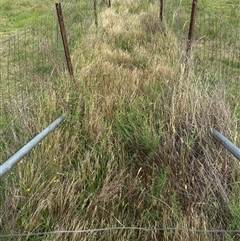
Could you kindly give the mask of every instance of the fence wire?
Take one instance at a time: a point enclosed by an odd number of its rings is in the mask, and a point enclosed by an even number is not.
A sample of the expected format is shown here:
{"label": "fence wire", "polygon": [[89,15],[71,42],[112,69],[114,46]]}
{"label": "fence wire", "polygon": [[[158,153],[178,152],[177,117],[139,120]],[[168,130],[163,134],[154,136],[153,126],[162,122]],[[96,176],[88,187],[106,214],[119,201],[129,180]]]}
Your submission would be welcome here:
{"label": "fence wire", "polygon": [[237,29],[220,18],[216,15],[212,13],[207,11],[200,6],[198,6],[195,30],[195,40],[193,48],[193,68],[202,75],[205,79],[210,77],[212,82],[218,82],[220,81],[229,85],[235,85],[239,89],[240,73],[240,29]]}
{"label": "fence wire", "polygon": [[[49,7],[49,11],[37,21],[33,24],[19,31],[0,43],[0,86],[1,90],[0,95],[0,143],[1,163],[5,160],[21,147],[26,142],[33,137],[33,133],[37,133],[34,123],[42,105],[53,93],[54,89],[57,89],[57,79],[65,75],[67,67],[65,59],[63,46],[55,7],[54,4]],[[69,45],[70,53],[72,52],[76,44],[80,44],[82,36],[86,32],[90,25],[93,17],[92,1],[83,1],[71,0],[62,3],[64,19]]]}
{"label": "fence wire", "polygon": [[23,237],[27,237],[36,236],[34,237],[41,236],[51,235],[72,234],[83,234],[100,232],[117,231],[121,230],[128,231],[138,231],[149,232],[153,232],[170,231],[168,232],[175,231],[183,232],[196,233],[230,233],[234,234],[240,233],[240,230],[231,230],[215,229],[207,230],[209,229],[204,230],[196,229],[191,229],[176,227],[156,228],[133,227],[132,227],[110,227],[106,228],[98,228],[94,229],[78,230],[59,230],[46,232],[30,233],[13,234],[5,235],[0,235],[0,238],[4,238]]}
{"label": "fence wire", "polygon": [[[190,64],[190,66],[194,71],[198,75],[204,80],[204,78],[213,83],[220,82],[239,88],[240,72],[240,29],[214,13],[205,9],[199,2],[197,8],[194,30],[194,39],[192,47],[192,54]],[[181,1],[176,0],[174,1],[166,0],[165,3],[164,14],[167,25],[177,35],[179,46],[179,50],[182,57],[184,59],[186,50],[189,25],[190,21],[191,5],[191,1],[187,0]],[[217,11],[220,15],[220,10]],[[240,24],[234,24],[238,26]]]}
{"label": "fence wire", "polygon": [[59,67],[60,67],[55,59],[59,58],[60,51],[56,51],[59,44],[56,32],[57,27],[55,15],[51,11],[35,24],[24,29],[0,44],[0,56],[1,71],[0,75],[1,93],[1,130],[2,128],[4,138],[1,138],[0,150],[3,160],[10,155],[10,150],[16,150],[16,148],[20,147],[20,143],[24,143],[29,138],[33,124],[30,120],[32,119],[31,112],[32,107],[43,94],[43,90],[45,81],[49,81],[54,73],[56,71],[60,72]]}

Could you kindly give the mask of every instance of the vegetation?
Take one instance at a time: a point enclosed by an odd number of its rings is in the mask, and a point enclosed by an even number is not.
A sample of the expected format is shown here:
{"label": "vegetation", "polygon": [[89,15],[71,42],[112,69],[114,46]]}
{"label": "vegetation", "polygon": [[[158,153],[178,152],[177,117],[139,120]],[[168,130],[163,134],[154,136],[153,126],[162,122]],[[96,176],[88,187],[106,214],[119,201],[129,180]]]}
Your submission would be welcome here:
{"label": "vegetation", "polygon": [[18,29],[25,27],[33,23],[47,11],[49,11],[49,6],[53,6],[50,8],[54,8],[54,5],[55,1],[49,0],[34,1],[26,0],[17,1],[13,2],[9,0],[2,0],[0,3],[0,18],[1,24],[0,39],[3,39],[10,35],[9,34],[13,33]]}
{"label": "vegetation", "polygon": [[209,1],[205,0],[198,3],[202,4],[201,5],[210,11],[221,17],[221,19],[222,19],[233,25],[233,26],[237,28],[239,27],[240,19],[239,21],[240,14],[238,10],[239,6],[239,2],[235,0],[223,1],[225,0]]}
{"label": "vegetation", "polygon": [[[132,226],[148,228],[174,227],[189,229],[239,229],[240,217],[240,180],[239,165],[226,150],[213,140],[210,134],[210,127],[214,127],[227,136],[239,140],[236,108],[237,104],[233,98],[227,98],[230,90],[220,83],[201,81],[201,76],[191,71],[188,77],[184,75],[180,60],[177,36],[167,26],[163,28],[158,19],[158,1],[116,0],[114,6],[99,13],[99,27],[97,32],[93,23],[80,41],[75,41],[72,57],[75,74],[74,78],[64,77],[45,82],[40,99],[35,101],[38,108],[32,108],[30,113],[20,125],[34,134],[42,129],[61,113],[66,113],[66,121],[43,141],[6,176],[1,180],[0,189],[0,234],[36,232],[46,232],[54,230],[76,230],[115,227],[127,227]],[[59,234],[23,237],[18,240],[177,240],[239,240],[239,233],[226,233],[190,232],[174,230],[153,231],[133,230],[114,230],[82,234]],[[7,236],[6,240],[17,240]]]}

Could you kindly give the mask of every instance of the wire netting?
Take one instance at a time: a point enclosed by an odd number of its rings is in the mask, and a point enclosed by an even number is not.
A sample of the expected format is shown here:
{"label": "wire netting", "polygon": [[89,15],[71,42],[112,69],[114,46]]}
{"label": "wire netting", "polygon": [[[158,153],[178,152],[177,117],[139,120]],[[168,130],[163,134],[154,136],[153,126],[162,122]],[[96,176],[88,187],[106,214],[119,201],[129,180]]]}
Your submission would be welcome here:
{"label": "wire netting", "polygon": [[[61,36],[55,6],[51,5],[48,12],[33,24],[17,32],[12,36],[0,43],[0,85],[1,89],[0,98],[0,134],[1,136],[0,143],[1,163],[5,160],[33,137],[33,134],[41,130],[36,130],[34,122],[44,101],[48,100],[52,93],[52,91],[58,87],[57,78],[64,76],[67,72],[67,68]],[[62,9],[70,53],[71,54],[75,46],[80,43],[82,37],[92,23],[93,17],[93,9],[91,1],[82,1],[71,0],[62,3]]]}
{"label": "wire netting", "polygon": [[[217,14],[211,11],[202,6],[201,3],[197,3],[196,16],[194,28],[194,40],[192,46],[192,52],[190,66],[201,79],[211,81],[212,83],[221,82],[228,85],[233,85],[239,88],[239,84],[236,86],[240,79],[240,65],[239,61],[240,57],[240,30],[235,26],[239,26],[239,18],[230,18],[226,20],[223,18],[219,17],[221,13],[218,8]],[[184,60],[186,53],[188,32],[189,28],[192,1],[170,1],[165,1],[164,16],[168,27],[177,34],[179,46],[179,50],[182,57]],[[238,6],[232,6],[233,9]]]}
{"label": "wire netting", "polygon": [[[194,60],[193,61],[194,69],[202,75],[204,79],[211,77],[211,81],[215,83],[219,81],[223,82],[227,84],[235,85],[240,79],[240,65],[239,61],[240,53],[240,30],[229,24],[214,14],[205,10],[205,9],[199,6],[198,11],[196,22],[195,37],[193,56]],[[239,85],[235,86],[239,88]]]}

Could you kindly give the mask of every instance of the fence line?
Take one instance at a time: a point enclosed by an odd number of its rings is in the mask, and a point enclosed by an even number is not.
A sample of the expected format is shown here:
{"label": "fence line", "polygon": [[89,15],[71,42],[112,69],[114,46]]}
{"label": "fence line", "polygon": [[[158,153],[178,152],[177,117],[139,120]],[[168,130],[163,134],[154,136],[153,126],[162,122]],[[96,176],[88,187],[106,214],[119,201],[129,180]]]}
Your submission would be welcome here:
{"label": "fence line", "polygon": [[[56,11],[53,4],[45,15],[29,26],[17,31],[15,34],[0,42],[0,124],[1,132],[0,147],[1,159],[5,160],[10,156],[32,137],[33,133],[39,132],[35,126],[34,121],[39,113],[40,108],[53,94],[60,95],[53,90],[56,89],[56,81],[59,77],[63,77],[67,72],[67,68]],[[80,44],[82,37],[86,32],[92,23],[94,17],[92,1],[83,1],[71,0],[62,2],[62,7],[70,53],[72,52],[76,44]]]}
{"label": "fence line", "polygon": [[220,17],[216,14],[212,12],[207,10],[203,7],[201,5],[200,6],[198,2],[194,1],[197,6],[197,7],[202,9],[210,15],[211,15],[215,18],[219,20],[221,22],[225,24],[239,32],[240,32],[240,29],[237,28],[228,22],[224,19]]}
{"label": "fence line", "polygon": [[240,233],[240,230],[234,230],[214,229],[205,229],[207,230],[181,228],[174,227],[160,228],[153,228],[133,227],[112,227],[108,228],[98,228],[94,229],[78,230],[61,230],[45,232],[30,233],[14,234],[4,235],[0,235],[0,238],[21,237],[40,236],[44,235],[65,234],[72,234],[91,233],[96,232],[113,231],[123,230],[142,231],[147,232],[168,231],[177,231],[195,233]]}
{"label": "fence line", "polygon": [[[196,0],[192,0],[192,12],[190,2],[185,0],[181,1],[174,1],[166,0],[164,6],[165,21],[169,29],[177,35],[179,47],[179,52],[183,62],[185,61],[185,71],[191,69],[198,78],[202,81],[206,81],[212,85],[221,83],[225,86],[228,98],[233,101],[233,107],[239,104],[240,75],[240,29],[235,27],[235,26],[216,14],[206,9]],[[212,129],[211,133],[213,137],[222,143],[236,158],[240,160],[240,150],[216,130]],[[188,27],[195,30],[191,32],[191,36],[189,38]],[[185,49],[187,49],[186,56],[185,55]],[[240,112],[238,108],[236,112]]]}
{"label": "fence line", "polygon": [[61,48],[55,12],[51,10],[35,23],[27,27],[0,43],[0,76],[1,94],[0,109],[1,127],[4,133],[3,137],[0,142],[0,148],[2,160],[4,160],[12,154],[12,151],[19,149],[21,145],[31,138],[32,132],[36,132],[34,125],[31,120],[39,110],[40,103],[44,103],[44,96],[49,95],[46,85],[48,85],[52,79],[60,76],[64,68],[64,63]]}
{"label": "fence line", "polygon": [[[207,79],[213,83],[220,82],[232,87],[239,88],[240,81],[240,65],[239,61],[240,51],[240,29],[238,29],[212,12],[205,9],[201,4],[196,1],[191,1],[197,5],[194,35],[192,46],[192,52],[189,63],[191,68],[196,75],[200,76],[203,80]],[[183,59],[185,58],[185,51],[188,40],[187,39],[191,5],[190,5],[189,1],[174,1],[166,0],[165,3],[164,13],[167,26],[178,36],[179,51]]]}

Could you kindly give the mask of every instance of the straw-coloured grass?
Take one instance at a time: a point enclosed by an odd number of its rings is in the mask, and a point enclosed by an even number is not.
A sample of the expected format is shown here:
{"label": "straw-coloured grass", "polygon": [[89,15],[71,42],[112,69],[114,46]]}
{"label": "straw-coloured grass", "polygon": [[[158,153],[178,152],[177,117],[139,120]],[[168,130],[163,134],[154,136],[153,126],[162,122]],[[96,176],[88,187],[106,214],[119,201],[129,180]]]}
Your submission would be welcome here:
{"label": "straw-coloured grass", "polygon": [[[214,127],[230,138],[235,133],[236,124],[227,101],[224,86],[219,85],[211,86],[203,82],[192,73],[186,78],[182,72],[177,44],[174,35],[159,23],[156,4],[150,3],[140,6],[134,1],[115,1],[113,6],[99,15],[100,23],[98,31],[92,26],[81,45],[75,51],[73,55],[75,79],[59,80],[59,91],[51,102],[51,107],[56,111],[57,105],[68,111],[67,118],[62,126],[38,146],[25,165],[19,165],[14,175],[6,177],[6,184],[14,187],[10,190],[6,188],[1,202],[6,211],[1,219],[4,233],[9,228],[12,232],[62,230],[75,230],[117,226],[122,227],[133,226],[149,228],[172,227],[191,229],[222,229],[235,228],[233,218],[237,224],[238,216],[231,211],[240,204],[229,199],[234,189],[231,183],[238,181],[232,158],[228,152],[212,139],[209,127]],[[42,240],[194,240],[237,240],[237,236],[230,239],[230,235],[202,232],[170,231],[114,230],[105,232],[82,234],[61,234],[41,237]],[[17,221],[3,225],[8,219]],[[52,114],[49,106],[47,114],[51,118]],[[45,118],[42,111],[40,118]],[[47,107],[48,101],[42,106]]]}

